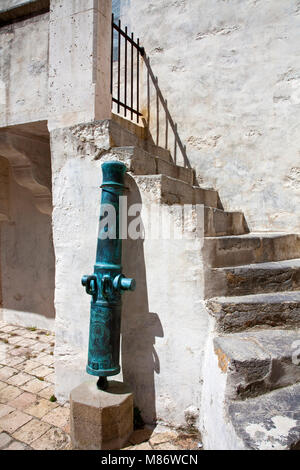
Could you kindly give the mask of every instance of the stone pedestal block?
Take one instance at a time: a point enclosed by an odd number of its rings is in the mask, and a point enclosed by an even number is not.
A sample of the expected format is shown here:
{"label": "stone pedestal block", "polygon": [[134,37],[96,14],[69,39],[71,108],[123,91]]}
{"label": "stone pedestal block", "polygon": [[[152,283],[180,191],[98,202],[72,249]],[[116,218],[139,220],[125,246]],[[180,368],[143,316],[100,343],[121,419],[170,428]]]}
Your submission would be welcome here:
{"label": "stone pedestal block", "polygon": [[108,391],[98,390],[95,382],[86,382],[75,388],[70,394],[71,416],[71,438],[74,449],[91,450],[112,450],[122,448],[129,438],[133,431],[133,396],[125,384],[115,381],[110,381]]}

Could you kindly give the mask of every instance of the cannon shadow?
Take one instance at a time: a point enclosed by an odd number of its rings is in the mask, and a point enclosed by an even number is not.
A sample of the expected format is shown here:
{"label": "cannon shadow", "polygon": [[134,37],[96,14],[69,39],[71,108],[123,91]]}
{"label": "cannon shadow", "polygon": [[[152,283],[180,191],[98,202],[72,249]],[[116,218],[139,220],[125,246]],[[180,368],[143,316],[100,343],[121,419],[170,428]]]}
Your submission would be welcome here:
{"label": "cannon shadow", "polygon": [[[155,347],[156,338],[164,336],[163,328],[157,313],[149,311],[147,280],[144,251],[144,239],[133,240],[129,238],[123,241],[123,271],[128,276],[136,279],[136,291],[123,295],[122,322],[121,326],[122,340],[122,369],[124,382],[128,384],[133,392],[135,405],[141,412],[144,422],[150,424],[156,424],[155,381],[155,375],[160,373],[160,362]],[[127,184],[131,190],[127,192],[129,208],[131,204],[142,203],[139,189],[131,176],[126,174]],[[129,224],[132,218],[128,217]]]}

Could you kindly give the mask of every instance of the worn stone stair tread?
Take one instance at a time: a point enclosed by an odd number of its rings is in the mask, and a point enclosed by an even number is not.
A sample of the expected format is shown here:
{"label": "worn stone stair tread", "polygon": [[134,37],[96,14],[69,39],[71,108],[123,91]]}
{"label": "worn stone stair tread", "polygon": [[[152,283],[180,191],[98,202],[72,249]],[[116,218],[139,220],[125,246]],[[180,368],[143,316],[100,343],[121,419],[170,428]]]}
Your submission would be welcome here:
{"label": "worn stone stair tread", "polygon": [[271,232],[251,232],[246,234],[214,237],[206,237],[204,241],[205,247],[205,252],[206,264],[213,268],[240,266],[251,264],[279,261],[293,259],[298,259],[300,256],[300,235],[293,233]]}
{"label": "worn stone stair tread", "polygon": [[294,291],[292,292],[268,293],[253,294],[242,296],[235,296],[227,297],[229,296],[224,296],[216,297],[209,300],[214,301],[225,304],[255,304],[270,303],[274,304],[286,302],[300,302],[300,291]]}
{"label": "worn stone stair tread", "polygon": [[223,372],[228,373],[227,384],[228,394],[235,399],[242,399],[261,394],[274,389],[300,382],[300,369],[298,355],[300,352],[300,329],[291,330],[273,329],[236,333],[214,338],[214,348],[219,360],[219,366]]}
{"label": "worn stone stair tread", "polygon": [[115,160],[116,159],[126,164],[127,170],[132,172],[136,175],[144,175],[163,174],[183,181],[191,185],[194,183],[194,170],[192,169],[181,166],[160,157],[156,156],[141,148],[136,146],[112,147],[102,158],[103,161]]}
{"label": "worn stone stair tread", "polygon": [[212,234],[216,237],[220,237],[228,235],[240,235],[245,234],[249,232],[249,230],[242,212],[228,212],[223,210],[216,207],[205,207],[205,229],[204,233],[205,237]]}
{"label": "worn stone stair tread", "polygon": [[217,268],[213,268],[217,271],[229,271],[233,270],[238,273],[241,273],[248,270],[255,271],[261,270],[264,271],[275,271],[283,269],[296,268],[300,268],[300,258],[295,258],[293,259],[276,261],[272,262],[257,263],[241,265],[237,266],[232,266]]}
{"label": "worn stone stair tread", "polygon": [[206,291],[206,298],[211,297],[212,295],[225,296],[246,295],[260,293],[264,293],[300,290],[300,258],[280,261],[257,263],[235,266],[216,268],[212,268],[208,276],[209,281]]}
{"label": "worn stone stair tread", "polygon": [[300,291],[292,291],[288,292],[268,293],[229,297],[218,297],[212,298],[207,301],[207,306],[209,311],[216,319],[218,331],[229,332],[241,331],[258,326],[281,327],[295,327],[300,325]]}
{"label": "worn stone stair tread", "polygon": [[276,390],[255,398],[250,398],[244,401],[239,401],[231,402],[228,406],[228,413],[236,433],[243,443],[246,448],[256,450],[288,450],[292,449],[296,450],[300,450],[300,384],[299,384]]}
{"label": "worn stone stair tread", "polygon": [[[161,203],[170,204],[197,204],[208,205],[211,207],[218,205],[218,193],[213,190],[205,189],[194,186],[184,181],[162,174],[150,174],[146,175],[134,175],[134,179],[142,190],[148,193],[151,199],[151,195],[156,200],[158,193],[161,197]],[[199,201],[202,195],[202,202]]]}
{"label": "worn stone stair tread", "polygon": [[250,361],[257,358],[274,358],[278,359],[283,358],[291,358],[293,351],[291,347],[292,343],[300,339],[300,327],[292,330],[274,329],[268,329],[229,334],[224,336],[217,336],[214,341],[216,347],[219,347],[225,353],[227,357],[239,361]]}
{"label": "worn stone stair tread", "polygon": [[[290,233],[282,232],[250,232],[248,233],[243,235],[233,236],[235,235],[229,236],[218,237],[218,239],[230,240],[233,239],[253,239],[260,238],[258,239],[265,238],[275,238],[279,236],[281,237],[284,236],[295,235]],[[213,239],[216,237],[206,237],[209,239]]]}

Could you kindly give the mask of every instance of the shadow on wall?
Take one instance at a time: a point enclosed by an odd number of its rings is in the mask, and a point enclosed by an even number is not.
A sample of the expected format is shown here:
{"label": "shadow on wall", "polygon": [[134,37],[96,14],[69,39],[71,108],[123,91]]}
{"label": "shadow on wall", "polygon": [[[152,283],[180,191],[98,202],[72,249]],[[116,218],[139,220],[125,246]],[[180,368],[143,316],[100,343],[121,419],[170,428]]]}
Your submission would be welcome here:
{"label": "shadow on wall", "polygon": [[10,174],[9,196],[10,206],[10,221],[0,224],[1,238],[0,244],[1,252],[1,269],[2,309],[10,316],[10,311],[24,312],[24,321],[27,313],[40,315],[50,319],[55,318],[54,301],[55,273],[55,260],[53,244],[51,218],[39,212],[34,203],[30,191],[18,185]]}
{"label": "shadow on wall", "polygon": [[[155,338],[164,336],[163,328],[157,313],[149,312],[146,271],[145,264],[143,243],[142,239],[135,240],[129,239],[123,241],[123,271],[130,277],[135,278],[137,286],[135,291],[123,296],[122,323],[121,329],[122,333],[122,366],[124,382],[130,386],[134,394],[135,404],[141,411],[144,421],[148,423],[155,423],[156,419],[155,390],[155,374],[160,374],[160,361],[155,349]],[[131,204],[142,203],[139,191],[132,177],[126,174],[126,185],[131,187],[128,195],[128,208]]]}

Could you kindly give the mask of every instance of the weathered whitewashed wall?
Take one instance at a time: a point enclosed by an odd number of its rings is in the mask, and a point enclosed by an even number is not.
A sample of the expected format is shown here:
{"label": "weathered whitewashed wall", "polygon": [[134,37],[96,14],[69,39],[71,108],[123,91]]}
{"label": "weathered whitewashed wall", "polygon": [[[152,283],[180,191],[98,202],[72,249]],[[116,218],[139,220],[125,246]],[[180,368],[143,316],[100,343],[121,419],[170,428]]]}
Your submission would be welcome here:
{"label": "weathered whitewashed wall", "polygon": [[300,231],[300,157],[299,153],[300,137],[300,60],[298,44],[300,23],[300,2],[295,0],[289,2],[269,0],[154,0],[147,2],[140,0],[131,0],[122,11],[123,19],[140,38],[147,51],[174,120],[178,122],[179,133],[187,145],[188,155],[192,164],[197,170],[199,182],[218,189],[225,209],[244,211],[250,228],[254,230]]}
{"label": "weathered whitewashed wall", "polygon": [[18,7],[27,3],[32,3],[32,0],[1,0],[0,7],[0,11],[3,10],[8,10],[13,8]]}
{"label": "weathered whitewashed wall", "polygon": [[[122,332],[122,376],[134,392],[136,406],[142,411],[143,417],[148,423],[158,420],[175,425],[187,426],[191,413],[197,422],[200,411],[202,364],[208,326],[208,315],[204,307],[202,270],[201,239],[183,240],[128,240],[123,241],[123,270],[126,275],[136,279],[137,287],[135,292],[125,293],[123,297]],[[95,260],[100,203],[101,165],[103,158],[98,157],[108,145],[105,136],[106,121],[56,130],[51,133],[53,180],[53,219],[56,262],[56,291],[55,295],[56,317],[56,396],[61,401],[68,399],[70,390],[90,377],[85,372],[87,360],[90,300],[81,284],[81,276],[92,273]],[[134,179],[128,175],[126,181],[128,205],[144,201],[142,189],[135,184]],[[155,198],[156,190],[155,186],[148,196]],[[159,224],[159,216],[154,213],[155,224]],[[143,216],[143,223],[147,226],[147,214]]]}
{"label": "weathered whitewashed wall", "polygon": [[2,222],[0,226],[0,239],[2,302],[0,313],[6,321],[27,326],[35,326],[54,329],[54,297],[55,263],[52,236],[51,218],[39,212],[34,203],[34,199],[30,191],[20,186],[10,176],[9,187],[10,215],[10,222]]}
{"label": "weathered whitewashed wall", "polygon": [[43,14],[26,20],[2,27],[0,33],[0,127],[36,121],[45,120],[48,118],[48,32],[49,14]]}

